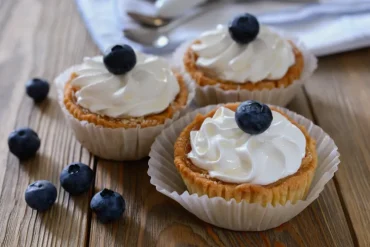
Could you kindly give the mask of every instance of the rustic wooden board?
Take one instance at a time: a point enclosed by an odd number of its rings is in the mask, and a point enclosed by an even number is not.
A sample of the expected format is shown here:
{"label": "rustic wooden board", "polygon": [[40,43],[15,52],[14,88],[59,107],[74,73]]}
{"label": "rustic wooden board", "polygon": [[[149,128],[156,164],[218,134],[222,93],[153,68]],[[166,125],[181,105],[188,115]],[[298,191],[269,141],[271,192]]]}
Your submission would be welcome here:
{"label": "rustic wooden board", "polygon": [[[11,1],[0,2],[0,110],[0,140],[0,242],[0,246],[84,246],[88,238],[89,208],[90,194],[75,198],[70,198],[68,194],[61,189],[59,182],[59,175],[62,168],[72,161],[81,161],[92,166],[94,158],[76,142],[74,137],[65,124],[64,118],[57,103],[55,91],[52,87],[49,100],[35,106],[31,99],[25,96],[25,82],[30,78],[36,76],[51,80],[64,68],[82,59],[85,54],[97,52],[80,20],[73,1],[65,1],[51,0],[45,1],[27,0]],[[40,151],[36,157],[20,164],[16,157],[8,153],[7,137],[14,128],[28,126],[37,131],[42,141]],[[46,179],[51,181],[57,186],[58,192],[57,202],[50,211],[40,214],[26,206],[24,199],[24,191],[31,182],[40,179]],[[89,44],[89,51],[84,50],[86,39]]]}
{"label": "rustic wooden board", "polygon": [[[318,200],[291,221],[276,229],[263,232],[237,232],[221,229],[203,222],[188,212],[175,202],[156,191],[154,186],[150,184],[147,172],[147,159],[137,162],[125,162],[121,163],[99,160],[96,173],[95,191],[99,191],[104,188],[110,188],[119,192],[125,197],[127,204],[127,209],[122,220],[113,224],[101,225],[93,215],[90,239],[90,246],[101,246],[105,244],[109,246],[132,246],[136,245],[141,246],[266,246],[354,246],[334,184],[330,182]],[[290,104],[290,108],[301,114],[312,118],[303,92]]]}
{"label": "rustic wooden board", "polygon": [[336,174],[335,179],[339,193],[343,199],[344,204],[346,208],[349,220],[353,227],[353,231],[358,239],[359,246],[370,246],[370,236],[369,232],[370,222],[370,157],[369,153],[370,139],[370,114],[369,110],[370,100],[370,49],[363,49],[356,51],[332,56],[321,59],[319,65],[320,68],[315,75],[310,84],[307,85],[307,92],[311,102],[316,120],[322,127],[336,142],[340,150],[342,163],[339,170]]}

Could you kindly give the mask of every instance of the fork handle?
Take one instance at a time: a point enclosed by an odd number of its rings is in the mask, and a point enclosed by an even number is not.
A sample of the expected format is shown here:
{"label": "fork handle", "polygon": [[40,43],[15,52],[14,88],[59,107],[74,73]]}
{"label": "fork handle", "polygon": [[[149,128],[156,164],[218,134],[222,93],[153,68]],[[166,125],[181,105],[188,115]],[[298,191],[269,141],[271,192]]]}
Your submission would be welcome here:
{"label": "fork handle", "polygon": [[199,6],[192,10],[187,14],[186,14],[171,22],[167,25],[160,28],[158,28],[158,32],[163,33],[167,33],[171,31],[181,25],[191,20],[205,12],[217,7],[220,5],[220,1],[216,0],[213,0]]}

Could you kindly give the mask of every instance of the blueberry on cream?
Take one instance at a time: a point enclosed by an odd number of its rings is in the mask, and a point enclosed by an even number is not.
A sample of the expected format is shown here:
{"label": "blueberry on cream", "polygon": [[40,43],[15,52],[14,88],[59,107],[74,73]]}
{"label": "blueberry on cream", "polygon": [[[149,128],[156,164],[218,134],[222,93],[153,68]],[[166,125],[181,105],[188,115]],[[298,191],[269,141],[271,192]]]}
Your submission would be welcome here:
{"label": "blueberry on cream", "polygon": [[242,130],[246,133],[254,135],[256,134],[260,134],[267,130],[271,124],[273,119],[272,113],[270,109],[267,105],[260,103],[256,101],[251,100],[243,102],[239,105],[235,113],[235,120],[241,130]]}
{"label": "blueberry on cream", "polygon": [[250,14],[246,13],[246,14],[241,15],[234,18],[230,23],[228,28],[229,30],[230,35],[234,41],[240,44],[246,44],[254,40],[257,36],[259,32],[259,23],[256,17]]}
{"label": "blueberry on cream", "polygon": [[126,45],[114,45],[104,57],[103,59],[105,66],[109,72],[113,74],[118,75],[124,74],[133,69],[137,61],[135,52],[134,51],[130,46]]}

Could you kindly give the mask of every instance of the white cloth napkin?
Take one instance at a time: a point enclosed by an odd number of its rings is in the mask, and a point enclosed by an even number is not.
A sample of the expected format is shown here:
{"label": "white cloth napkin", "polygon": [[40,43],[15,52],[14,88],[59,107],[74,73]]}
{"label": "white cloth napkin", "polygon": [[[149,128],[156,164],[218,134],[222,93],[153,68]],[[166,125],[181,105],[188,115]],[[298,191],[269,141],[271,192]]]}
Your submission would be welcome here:
{"label": "white cloth napkin", "polygon": [[[307,3],[267,1],[235,3],[227,1],[221,7],[208,12],[179,27],[171,33],[171,39],[184,40],[195,37],[205,30],[213,28],[220,23],[227,23],[237,14],[248,12],[256,15],[260,21],[286,33],[297,37],[302,40],[311,51],[318,56],[332,54],[359,48],[370,46],[370,1],[349,1],[341,2],[322,0],[326,2]],[[124,14],[128,10],[139,10],[150,15],[158,12],[149,1],[129,0],[76,0],[80,12],[91,35],[98,46],[103,51],[116,43],[127,43],[140,50],[142,46],[125,38],[122,31],[124,27],[140,27]],[[171,0],[175,1],[187,1],[185,0]]]}

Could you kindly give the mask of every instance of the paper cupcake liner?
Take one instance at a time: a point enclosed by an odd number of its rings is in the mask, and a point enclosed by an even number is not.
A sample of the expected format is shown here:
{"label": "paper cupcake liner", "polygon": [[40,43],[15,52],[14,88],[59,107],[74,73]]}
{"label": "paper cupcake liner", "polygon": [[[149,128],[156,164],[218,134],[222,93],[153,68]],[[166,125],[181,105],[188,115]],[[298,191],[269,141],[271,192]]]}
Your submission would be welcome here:
{"label": "paper cupcake liner", "polygon": [[188,41],[182,44],[173,54],[173,63],[179,68],[188,84],[194,84],[196,92],[195,97],[195,101],[197,105],[202,106],[213,104],[232,102],[239,102],[247,100],[256,100],[265,103],[282,106],[286,106],[294,97],[298,92],[300,88],[314,72],[317,67],[317,58],[307,49],[303,43],[296,38],[292,37],[288,37],[288,39],[292,40],[301,52],[303,54],[304,62],[304,67],[300,79],[295,81],[287,87],[276,88],[272,89],[255,90],[251,91],[243,89],[231,90],[223,90],[218,85],[200,86],[196,84],[190,75],[186,71],[183,64],[183,57],[185,52],[193,41]]}
{"label": "paper cupcake liner", "polygon": [[54,81],[57,87],[58,97],[58,101],[66,118],[78,141],[88,150],[93,154],[102,158],[112,160],[135,160],[143,158],[149,154],[150,148],[156,137],[163,129],[187,111],[195,95],[195,90],[193,84],[187,84],[189,93],[187,103],[185,107],[174,114],[174,115],[171,119],[167,119],[165,123],[157,126],[144,128],[107,128],[83,121],[78,120],[71,115],[65,107],[63,100],[64,86],[69,79],[72,72],[76,71],[76,66],[73,66],[59,75]]}
{"label": "paper cupcake liner", "polygon": [[300,200],[294,204],[289,201],[284,205],[280,205],[273,206],[269,204],[265,207],[257,203],[237,202],[233,199],[228,201],[220,197],[209,198],[207,195],[199,196],[196,194],[189,194],[183,181],[174,164],[174,144],[177,138],[183,129],[194,120],[197,113],[204,114],[209,112],[217,106],[214,105],[198,109],[187,114],[162,131],[152,146],[150,155],[148,175],[151,177],[150,181],[156,188],[160,192],[180,203],[184,208],[202,220],[216,226],[228,229],[240,231],[261,231],[276,227],[288,221],[304,210],[307,206],[315,200],[323,190],[325,185],[334,175],[338,168],[339,160],[339,155],[337,147],[332,139],[319,127],[315,125],[309,120],[284,108],[277,107],[298,123],[305,126],[311,137],[313,137],[317,142],[318,166],[308,194],[305,200]]}

